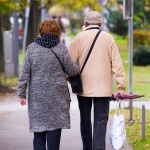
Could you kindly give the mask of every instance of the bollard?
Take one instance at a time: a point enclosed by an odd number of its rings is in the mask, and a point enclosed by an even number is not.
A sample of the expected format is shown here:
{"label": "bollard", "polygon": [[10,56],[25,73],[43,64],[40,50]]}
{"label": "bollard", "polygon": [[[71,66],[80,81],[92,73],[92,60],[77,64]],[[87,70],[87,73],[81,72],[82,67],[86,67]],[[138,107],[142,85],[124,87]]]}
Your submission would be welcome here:
{"label": "bollard", "polygon": [[142,105],[142,139],[145,139],[145,105]]}

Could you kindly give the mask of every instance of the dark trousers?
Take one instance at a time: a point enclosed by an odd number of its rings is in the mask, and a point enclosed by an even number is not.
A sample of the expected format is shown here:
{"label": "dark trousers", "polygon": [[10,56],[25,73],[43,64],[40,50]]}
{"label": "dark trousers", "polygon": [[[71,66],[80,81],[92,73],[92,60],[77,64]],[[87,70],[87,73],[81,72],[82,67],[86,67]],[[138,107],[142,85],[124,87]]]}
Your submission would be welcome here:
{"label": "dark trousers", "polygon": [[[110,97],[87,97],[77,96],[79,104],[80,116],[80,126],[81,134],[83,145],[83,150],[105,150],[105,141],[107,125],[109,112],[109,105]],[[92,103],[93,101],[94,109],[94,116],[93,135],[93,141],[92,138],[92,130],[91,115],[91,111]]]}
{"label": "dark trousers", "polygon": [[61,133],[61,129],[57,129],[57,130],[50,131],[40,132],[35,132],[34,135],[33,144],[34,150],[46,150],[46,141],[47,143],[48,150],[59,150],[60,143]]}

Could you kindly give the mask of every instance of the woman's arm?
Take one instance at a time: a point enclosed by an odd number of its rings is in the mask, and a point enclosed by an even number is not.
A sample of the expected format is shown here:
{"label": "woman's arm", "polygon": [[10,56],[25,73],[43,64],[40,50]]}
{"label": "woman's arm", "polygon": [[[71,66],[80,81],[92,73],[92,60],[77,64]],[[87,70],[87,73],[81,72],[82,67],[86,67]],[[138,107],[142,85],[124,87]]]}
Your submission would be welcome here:
{"label": "woman's arm", "polygon": [[65,46],[63,56],[64,60],[63,61],[65,72],[67,75],[72,76],[77,75],[75,74],[79,73],[79,69],[80,70],[78,62],[74,63],[73,62],[71,58],[67,48]]}
{"label": "woman's arm", "polygon": [[26,55],[23,63],[21,72],[19,77],[18,84],[18,98],[21,99],[26,99],[26,93],[27,85],[29,81],[31,68],[30,67],[30,53],[28,48],[26,54]]}

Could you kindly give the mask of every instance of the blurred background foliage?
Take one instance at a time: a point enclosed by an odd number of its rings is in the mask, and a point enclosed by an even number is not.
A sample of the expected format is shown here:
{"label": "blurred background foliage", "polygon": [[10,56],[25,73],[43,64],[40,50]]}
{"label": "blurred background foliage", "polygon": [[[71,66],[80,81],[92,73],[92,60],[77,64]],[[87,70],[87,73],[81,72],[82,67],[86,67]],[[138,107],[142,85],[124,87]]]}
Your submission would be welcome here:
{"label": "blurred background foliage", "polygon": [[26,9],[27,1],[28,0],[18,0],[16,4],[15,0],[1,0],[0,3],[0,13],[1,15],[4,14],[8,13],[6,14],[13,12],[15,10],[25,10]]}
{"label": "blurred background foliage", "polygon": [[133,33],[133,48],[135,48],[141,45],[145,45],[150,48],[150,30],[134,30]]}
{"label": "blurred background foliage", "polygon": [[59,6],[60,5],[66,9],[70,11],[68,12],[75,12],[82,11],[87,7],[92,8],[90,9],[99,11],[100,9],[99,4],[98,6],[97,0],[79,0],[81,1],[73,0],[69,1],[63,0],[45,0],[46,4],[48,4],[47,7],[50,6],[54,5],[52,4],[58,4],[59,2]]}
{"label": "blurred background foliage", "polygon": [[[128,25],[127,21],[123,20],[122,17],[122,11],[123,9],[122,4],[122,0],[116,0],[116,2],[110,2],[107,6],[108,11],[109,9],[109,14],[110,14],[107,18],[108,21],[107,24],[110,30],[110,31],[114,32],[119,35],[127,35],[128,31]],[[139,29],[146,30],[146,29],[150,30],[150,0],[134,0],[134,13],[133,28],[135,29]]]}
{"label": "blurred background foliage", "polygon": [[109,13],[110,13],[109,17],[107,17],[107,25],[110,31],[119,35],[126,36],[128,31],[128,24],[127,20],[124,20],[122,19],[123,17],[122,13],[119,12],[119,10],[111,11],[111,9],[109,9]]}
{"label": "blurred background foliage", "polygon": [[142,45],[138,46],[135,50],[133,54],[133,61],[134,65],[141,66],[145,66],[150,65],[150,48],[149,48],[145,45]]}
{"label": "blurred background foliage", "polygon": [[3,43],[3,31],[10,30],[11,30],[10,17],[12,15],[13,11],[17,10],[21,12],[20,13],[26,9],[27,1],[25,0],[18,0],[17,4],[14,0],[1,0],[0,3],[0,75],[4,70],[4,58]]}

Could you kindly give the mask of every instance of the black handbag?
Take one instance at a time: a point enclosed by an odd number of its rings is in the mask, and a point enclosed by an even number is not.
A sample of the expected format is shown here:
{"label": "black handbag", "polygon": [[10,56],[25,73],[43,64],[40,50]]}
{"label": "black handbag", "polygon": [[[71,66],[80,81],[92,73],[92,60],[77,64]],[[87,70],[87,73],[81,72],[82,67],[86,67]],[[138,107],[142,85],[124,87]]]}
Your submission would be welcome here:
{"label": "black handbag", "polygon": [[81,78],[81,74],[76,74],[78,75],[72,76],[70,78],[70,82],[73,94],[74,93],[79,93],[83,92],[83,90]]}
{"label": "black handbag", "polygon": [[74,93],[79,93],[83,92],[83,88],[81,79],[81,75],[84,68],[91,53],[97,39],[101,31],[102,30],[99,30],[94,39],[89,51],[84,63],[80,72],[80,73],[74,76],[71,76],[70,78],[70,82],[73,94]]}

